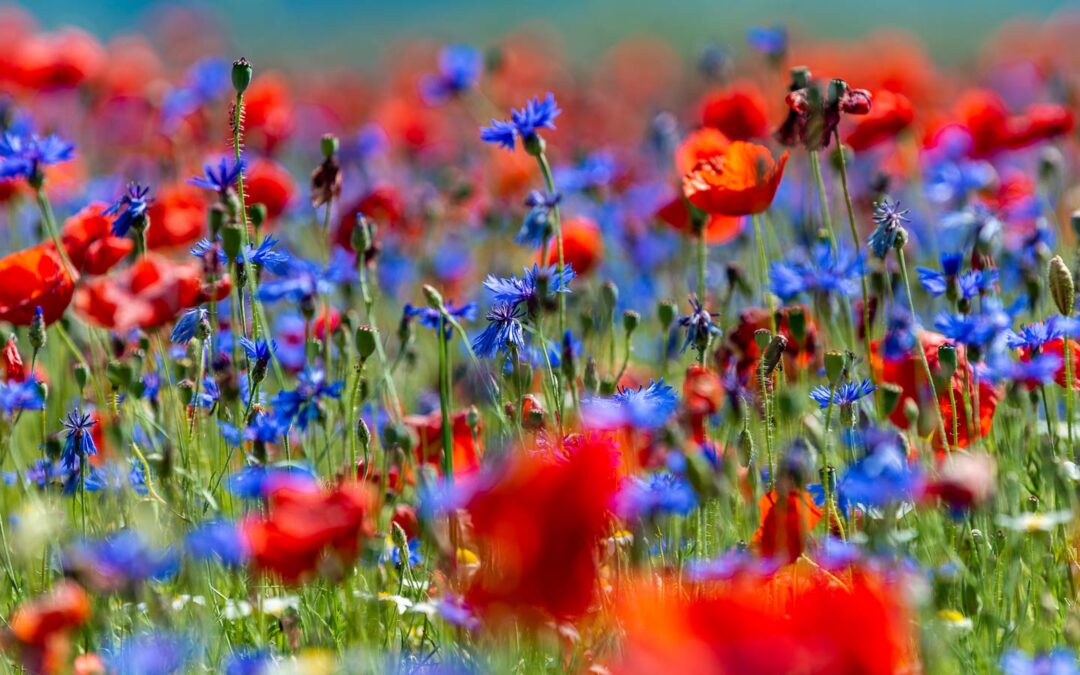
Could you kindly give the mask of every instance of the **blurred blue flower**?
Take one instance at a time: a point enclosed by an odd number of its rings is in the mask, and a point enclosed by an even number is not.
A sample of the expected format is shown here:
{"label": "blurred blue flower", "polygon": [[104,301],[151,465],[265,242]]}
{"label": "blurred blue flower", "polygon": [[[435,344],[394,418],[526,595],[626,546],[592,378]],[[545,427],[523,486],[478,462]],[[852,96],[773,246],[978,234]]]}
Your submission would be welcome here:
{"label": "blurred blue flower", "polygon": [[552,93],[548,93],[545,99],[534,98],[528,101],[523,109],[511,110],[511,121],[491,120],[491,126],[481,128],[481,140],[487,143],[495,144],[510,150],[514,150],[516,138],[520,138],[527,146],[538,138],[537,132],[541,129],[555,129],[554,120],[561,112]]}
{"label": "blurred blue flower", "polygon": [[184,539],[184,548],[188,555],[197,560],[216,560],[229,567],[236,567],[244,564],[249,555],[248,546],[236,523],[228,521],[207,521],[196,526]]}
{"label": "blurred blue flower", "polygon": [[298,377],[298,387],[294,390],[281,390],[272,400],[275,415],[279,424],[286,427],[295,424],[302,430],[306,430],[310,423],[319,417],[319,403],[324,399],[340,399],[344,381],[327,382],[325,372],[317,368],[307,368]]}
{"label": "blurred blue flower", "polygon": [[42,137],[32,133],[15,133],[6,130],[0,138],[0,179],[8,179],[22,177],[34,182],[43,178],[43,167],[71,160],[74,156],[75,145],[62,140],[55,134]]}
{"label": "blurred blue flower", "polygon": [[440,53],[438,59],[438,74],[424,76],[420,82],[420,92],[425,102],[431,105],[438,105],[473,88],[477,85],[483,69],[483,54],[475,48],[467,45],[452,45],[444,48]]}
{"label": "blurred blue flower", "polygon": [[245,167],[244,159],[234,163],[228,157],[222,157],[216,169],[213,165],[208,164],[204,166],[204,176],[189,179],[188,183],[195,186],[215,191],[222,194],[230,191]]}

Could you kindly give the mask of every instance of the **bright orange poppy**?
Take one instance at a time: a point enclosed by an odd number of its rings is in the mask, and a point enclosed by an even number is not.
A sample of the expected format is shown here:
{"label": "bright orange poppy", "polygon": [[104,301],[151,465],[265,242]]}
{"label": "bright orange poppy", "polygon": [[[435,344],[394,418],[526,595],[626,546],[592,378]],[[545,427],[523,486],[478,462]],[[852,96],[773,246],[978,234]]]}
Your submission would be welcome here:
{"label": "bright orange poppy", "polygon": [[771,205],[782,176],[789,155],[786,151],[777,163],[766,147],[751,143],[737,141],[732,143],[721,153],[699,162],[683,179],[684,192],[692,204],[708,213],[732,216],[741,216],[761,213]]}

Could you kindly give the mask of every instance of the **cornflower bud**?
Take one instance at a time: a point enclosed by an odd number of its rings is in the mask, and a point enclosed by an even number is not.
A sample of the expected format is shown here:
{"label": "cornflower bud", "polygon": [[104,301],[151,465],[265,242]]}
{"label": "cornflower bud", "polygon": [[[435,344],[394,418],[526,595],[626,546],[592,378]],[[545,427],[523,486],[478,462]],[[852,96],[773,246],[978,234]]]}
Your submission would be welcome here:
{"label": "cornflower bud", "polygon": [[834,386],[839,383],[844,374],[845,368],[845,361],[843,353],[836,351],[830,351],[825,353],[824,360],[826,377],[830,384]]}
{"label": "cornflower bud", "polygon": [[659,303],[657,307],[657,318],[662,328],[668,328],[674,321],[676,316],[677,308],[676,303],[666,300]]}
{"label": "cornflower bud", "polygon": [[369,447],[372,438],[370,429],[364,419],[362,417],[357,419],[356,426],[356,431],[357,437],[360,443],[365,449]]}
{"label": "cornflower bud", "polygon": [[433,309],[442,310],[444,301],[439,291],[432,286],[427,284],[422,286],[422,291],[429,306]]}
{"label": "cornflower bud", "polygon": [[43,308],[39,306],[36,309],[29,328],[29,340],[31,345],[35,352],[41,349],[45,346],[47,338],[47,333],[44,320]]}
{"label": "cornflower bud", "polygon": [[1051,295],[1060,313],[1068,318],[1073,312],[1076,300],[1074,279],[1070,270],[1060,256],[1053,256],[1048,265],[1048,283]]}
{"label": "cornflower bud", "polygon": [[239,225],[235,223],[228,223],[221,230],[222,245],[226,256],[229,261],[234,261],[238,259],[242,245],[243,235]]}

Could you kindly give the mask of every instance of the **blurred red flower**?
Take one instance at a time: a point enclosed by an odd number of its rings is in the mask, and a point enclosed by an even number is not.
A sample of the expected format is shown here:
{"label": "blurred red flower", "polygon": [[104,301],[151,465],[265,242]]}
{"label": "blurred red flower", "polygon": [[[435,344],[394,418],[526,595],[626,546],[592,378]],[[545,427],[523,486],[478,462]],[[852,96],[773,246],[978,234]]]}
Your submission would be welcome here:
{"label": "blurred red flower", "polygon": [[45,323],[50,324],[58,319],[70,304],[75,285],[61,258],[51,243],[45,243],[0,258],[0,321],[6,321],[15,325],[29,326],[38,306],[42,306]]}
{"label": "blurred red flower", "polygon": [[161,187],[154,196],[154,201],[149,205],[148,214],[150,225],[146,232],[146,242],[149,249],[163,249],[190,245],[205,235],[207,219],[207,202],[200,189],[185,184],[175,184]]}
{"label": "blurred red flower", "polygon": [[360,199],[341,211],[336,234],[336,244],[352,252],[352,236],[358,214],[373,220],[380,228],[401,232],[405,229],[405,205],[398,191],[393,187],[382,185],[374,188]]}
{"label": "blurred red flower", "polygon": [[75,630],[89,621],[91,614],[90,597],[82,587],[74,581],[62,580],[46,593],[23,603],[11,614],[3,641],[5,650],[17,653],[26,669],[32,673],[52,674],[64,672],[69,663],[71,647],[71,635]]}
{"label": "blurred red flower", "polygon": [[912,124],[915,113],[914,108],[906,96],[888,91],[881,91],[874,94],[873,106],[868,114],[854,118],[855,124],[844,140],[854,151],[861,151],[872,147],[893,138]]}
{"label": "blurred red flower", "polygon": [[[719,245],[731,242],[741,234],[744,221],[743,217],[708,214],[704,229],[705,243],[712,245]],[[690,212],[686,200],[682,195],[678,196],[667,203],[656,213],[657,218],[671,226],[678,231],[690,236],[694,235]]]}
{"label": "blurred red flower", "polygon": [[255,78],[244,95],[245,131],[248,143],[259,147],[268,155],[272,155],[279,144],[292,134],[295,124],[292,97],[286,78],[280,73],[269,71]]}
{"label": "blurred red flower", "polygon": [[858,568],[829,574],[816,567],[801,567],[769,577],[743,572],[730,581],[699,584],[684,588],[678,583],[640,582],[623,594],[618,613],[627,633],[619,661],[611,671],[623,675],[647,675],[669,673],[727,674],[732,673],[776,673],[889,675],[912,671],[917,663],[909,614],[899,585],[874,571]]}
{"label": "blurred red flower", "polygon": [[[800,373],[814,368],[820,361],[820,349],[817,327],[806,305],[790,305],[777,310],[776,322],[779,333],[788,340],[784,353],[784,371],[794,378]],[[737,372],[741,380],[747,381],[754,378],[761,354],[754,337],[757,330],[772,328],[768,309],[750,306],[741,312],[735,327],[731,329],[718,357],[719,362],[726,364],[734,360]],[[798,312],[803,314],[801,338],[797,339],[791,328],[792,318]]]}
{"label": "blurred red flower", "polygon": [[268,220],[274,220],[283,213],[295,195],[296,189],[295,182],[287,170],[281,165],[271,160],[260,158],[253,161],[245,172],[244,185],[247,205],[262,204],[266,207]]}
{"label": "blurred red flower", "polygon": [[1030,106],[1021,114],[1012,116],[998,95],[988,90],[977,89],[963,93],[956,104],[955,117],[959,124],[968,130],[973,140],[972,155],[980,157],[989,156],[1001,151],[1022,148],[1040,141],[1069,133],[1074,128],[1075,118],[1073,112],[1063,106],[1052,104],[1042,104]]}
{"label": "blurred red flower", "polygon": [[37,34],[21,42],[16,55],[17,80],[25,87],[36,90],[49,90],[75,87],[97,77],[106,65],[107,57],[105,50],[97,40],[86,32],[73,28],[65,28],[55,32]]}
{"label": "blurred red flower", "polygon": [[65,221],[61,233],[61,241],[72,263],[78,271],[84,274],[97,275],[104,274],[130,254],[134,247],[134,242],[129,238],[112,236],[111,231],[112,227],[110,219],[101,214],[109,205],[95,201]]}
{"label": "blurred red flower", "polygon": [[[973,439],[985,436],[989,431],[996,407],[1003,394],[1002,390],[984,379],[978,380],[977,436],[975,429],[970,428],[964,406],[965,388],[969,400],[975,401],[974,371],[967,360],[964,346],[957,346],[957,367],[949,383],[957,408],[957,443],[953,437],[953,411],[948,387],[935,386],[938,399],[937,411],[944,423],[947,446],[966,447]],[[930,394],[918,351],[913,348],[899,355],[887,355],[882,352],[882,339],[870,344],[876,381],[893,383],[901,388],[901,397],[889,419],[903,430],[909,426],[905,411],[905,403],[910,399],[924,412]],[[919,335],[931,372],[936,374],[939,368],[938,347],[948,342],[945,337],[937,333],[922,331]],[[932,427],[934,447],[944,448],[936,420],[924,415],[919,426]]]}
{"label": "blurred red flower", "polygon": [[735,140],[722,152],[698,163],[683,179],[684,192],[692,204],[709,213],[733,216],[741,216],[761,213],[770,206],[781,179],[789,154],[785,152],[777,163],[765,146]]}
{"label": "blurred red flower", "polygon": [[516,453],[498,480],[488,483],[465,505],[481,552],[481,566],[466,593],[467,604],[483,614],[498,617],[511,615],[532,623],[554,618],[566,621],[584,615],[594,600],[598,576],[596,557],[598,541],[607,533],[616,483],[614,445],[602,436],[590,437],[565,456]]}
{"label": "blurred red flower", "polygon": [[[482,429],[478,428],[475,440],[468,422],[468,411],[460,411],[452,415],[453,450],[453,473],[457,476],[475,472],[479,467],[479,460],[482,450],[480,443],[482,436]],[[416,448],[417,461],[428,463],[438,469],[441,465],[441,459],[443,454],[442,437],[442,415],[438,410],[428,415],[409,415],[403,421],[415,430],[419,438],[419,442]]]}
{"label": "blurred red flower", "polygon": [[252,564],[258,572],[277,576],[286,582],[295,584],[316,571],[341,571],[355,560],[363,538],[371,535],[374,531],[371,519],[372,499],[367,487],[362,483],[350,481],[325,489],[284,484],[274,489],[267,497],[267,515],[251,515],[241,523],[242,534],[251,555]]}
{"label": "blurred red flower", "polygon": [[[562,223],[562,231],[565,263],[571,266],[578,275],[586,275],[596,267],[602,259],[604,249],[602,236],[598,225],[591,219],[584,217],[577,217],[568,219]],[[554,265],[558,263],[558,250],[556,241],[553,237],[550,243],[547,264]]]}
{"label": "blurred red flower", "polygon": [[170,322],[182,311],[213,299],[222,300],[231,292],[231,281],[227,275],[212,287],[203,282],[198,265],[174,262],[154,254],[147,254],[129,267],[111,276],[92,279],[78,289],[75,299],[76,310],[88,320],[99,326],[123,332],[134,328],[149,329],[160,327]]}
{"label": "blurred red flower", "polygon": [[787,562],[793,562],[803,553],[808,535],[821,519],[823,513],[814,503],[808,493],[801,489],[793,487],[785,490],[782,497],[775,489],[768,492],[759,499],[760,524],[752,539],[762,557]]}
{"label": "blurred red flower", "polygon": [[745,81],[735,83],[725,89],[707,94],[701,105],[702,123],[707,127],[715,128],[730,140],[743,141],[767,137],[769,130],[766,101],[759,88],[751,82]]}

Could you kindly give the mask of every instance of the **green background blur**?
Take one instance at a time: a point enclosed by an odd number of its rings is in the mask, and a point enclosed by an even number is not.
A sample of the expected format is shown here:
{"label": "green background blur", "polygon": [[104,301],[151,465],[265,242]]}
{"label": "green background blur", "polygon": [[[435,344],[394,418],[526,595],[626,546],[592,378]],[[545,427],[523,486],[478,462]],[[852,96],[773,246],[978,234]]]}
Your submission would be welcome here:
{"label": "green background blur", "polygon": [[[972,54],[982,40],[1005,21],[1022,16],[1043,20],[1068,7],[1080,9],[1080,3],[1055,0],[1008,2],[997,0],[788,0],[725,2],[714,0],[669,0],[661,3],[638,0],[396,0],[375,2],[368,0],[227,0],[201,6],[217,17],[239,51],[262,59],[300,61],[328,59],[341,63],[370,63],[389,40],[411,36],[481,44],[512,29],[538,23],[560,34],[569,55],[586,60],[625,36],[645,33],[669,39],[683,54],[694,54],[709,42],[742,47],[747,27],[782,22],[797,31],[828,38],[855,36],[876,28],[891,27],[907,29],[920,37],[936,57],[948,61]],[[74,23],[104,38],[145,29],[157,3],[135,0],[36,0],[21,4],[49,28]]]}

